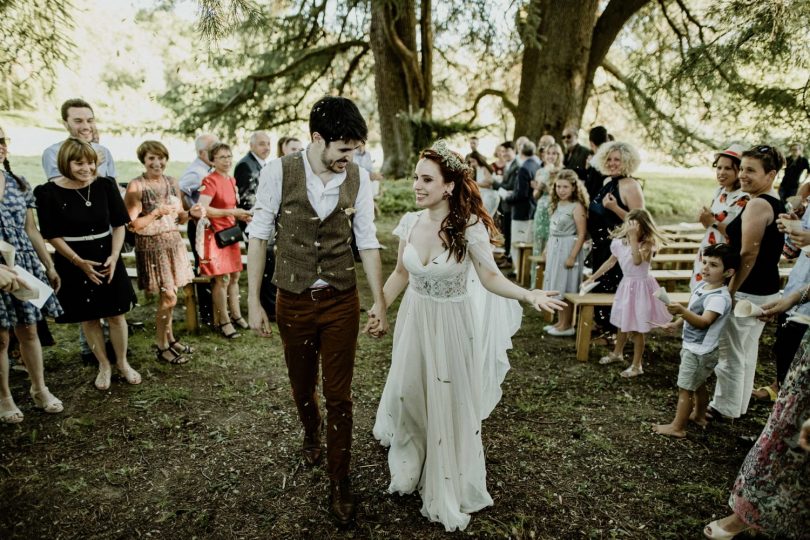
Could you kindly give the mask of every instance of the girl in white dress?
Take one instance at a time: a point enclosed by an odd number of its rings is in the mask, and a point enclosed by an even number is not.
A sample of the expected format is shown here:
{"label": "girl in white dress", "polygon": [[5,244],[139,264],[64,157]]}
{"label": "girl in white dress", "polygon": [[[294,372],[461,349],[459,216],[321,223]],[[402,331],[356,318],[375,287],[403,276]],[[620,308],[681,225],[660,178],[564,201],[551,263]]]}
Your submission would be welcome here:
{"label": "girl in white dress", "polygon": [[390,447],[388,458],[391,479],[388,492],[406,494],[418,489],[423,501],[421,513],[432,521],[443,523],[447,531],[466,528],[470,513],[494,504],[486,488],[486,472],[480,425],[501,398],[500,384],[509,368],[506,352],[511,346],[511,337],[520,326],[521,310],[516,300],[522,300],[539,310],[553,311],[564,307],[562,300],[551,298],[556,292],[526,291],[503,277],[492,256],[491,236],[497,232],[490,216],[485,210],[471,169],[441,141],[422,153],[416,168],[413,187],[421,211],[405,215],[394,232],[400,239],[397,266],[383,287],[387,307],[406,289],[395,325],[391,367],[376,417],[374,436],[384,445]]}

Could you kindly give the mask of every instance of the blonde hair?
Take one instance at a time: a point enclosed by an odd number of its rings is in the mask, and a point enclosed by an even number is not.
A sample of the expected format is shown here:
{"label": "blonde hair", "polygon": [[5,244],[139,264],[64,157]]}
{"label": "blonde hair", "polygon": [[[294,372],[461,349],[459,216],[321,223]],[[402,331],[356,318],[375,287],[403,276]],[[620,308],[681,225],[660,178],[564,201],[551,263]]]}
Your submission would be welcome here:
{"label": "blonde hair", "polygon": [[560,200],[556,190],[556,183],[559,181],[566,181],[570,183],[573,189],[571,199],[575,202],[579,202],[587,210],[589,203],[589,198],[587,190],[582,182],[573,170],[567,169],[563,169],[551,173],[550,178],[550,196],[549,211],[552,215],[555,212]]}
{"label": "blonde hair", "polygon": [[609,156],[612,152],[616,151],[620,153],[622,166],[620,173],[624,176],[629,177],[639,168],[641,161],[639,153],[633,146],[628,143],[620,141],[612,141],[601,145],[592,159],[592,164],[601,174],[609,175],[606,163]]}
{"label": "blonde hair", "polygon": [[656,225],[651,215],[646,209],[641,208],[630,210],[627,214],[623,224],[615,228],[610,234],[610,238],[625,238],[627,234],[628,225],[630,221],[634,221],[639,224],[640,234],[639,243],[650,243],[653,248],[666,244],[666,239],[658,230]]}
{"label": "blonde hair", "polygon": [[547,153],[549,149],[554,148],[558,151],[558,159],[556,163],[550,163],[558,170],[563,168],[563,163],[564,153],[560,145],[556,143],[548,145],[544,148]]}

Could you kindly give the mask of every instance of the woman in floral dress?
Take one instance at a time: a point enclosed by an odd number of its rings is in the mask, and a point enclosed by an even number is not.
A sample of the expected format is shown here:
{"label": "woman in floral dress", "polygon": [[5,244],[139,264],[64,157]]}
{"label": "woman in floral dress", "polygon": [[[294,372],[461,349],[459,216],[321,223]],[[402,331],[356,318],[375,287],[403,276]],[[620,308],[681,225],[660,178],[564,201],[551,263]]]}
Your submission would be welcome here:
{"label": "woman in floral dress", "polygon": [[[41,310],[28,301],[19,300],[9,292],[0,292],[0,423],[17,423],[23,421],[23,413],[17,408],[10,391],[8,353],[10,330],[14,330],[20,344],[21,357],[27,368],[31,379],[30,394],[36,406],[48,413],[60,413],[63,409],[62,402],[52,395],[45,384],[42,351],[37,331],[37,323],[44,315],[55,317],[63,312],[54,294],[48,299]],[[60,280],[44,242],[35,224],[33,210],[36,206],[31,186],[22,178],[12,173],[7,156],[8,140],[0,127],[0,158],[5,170],[0,181],[0,239],[15,248],[15,263],[55,289],[59,290]]]}

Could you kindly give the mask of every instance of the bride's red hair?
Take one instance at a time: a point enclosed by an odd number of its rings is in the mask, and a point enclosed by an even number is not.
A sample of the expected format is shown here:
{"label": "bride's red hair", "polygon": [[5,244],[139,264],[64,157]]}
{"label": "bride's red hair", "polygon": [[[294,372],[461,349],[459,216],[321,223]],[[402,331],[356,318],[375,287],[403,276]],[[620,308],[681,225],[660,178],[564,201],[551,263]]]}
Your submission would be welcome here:
{"label": "bride's red hair", "polygon": [[[439,235],[443,245],[455,258],[460,263],[466,255],[467,245],[465,235],[466,229],[480,221],[485,225],[491,240],[499,235],[492,218],[486,210],[477,184],[474,178],[472,168],[464,164],[460,155],[453,153],[459,162],[451,165],[448,159],[432,149],[424,149],[420,155],[420,159],[427,159],[434,162],[439,166],[444,183],[454,182],[454,187],[449,200],[450,211],[442,222]],[[474,215],[478,220],[470,220]]]}

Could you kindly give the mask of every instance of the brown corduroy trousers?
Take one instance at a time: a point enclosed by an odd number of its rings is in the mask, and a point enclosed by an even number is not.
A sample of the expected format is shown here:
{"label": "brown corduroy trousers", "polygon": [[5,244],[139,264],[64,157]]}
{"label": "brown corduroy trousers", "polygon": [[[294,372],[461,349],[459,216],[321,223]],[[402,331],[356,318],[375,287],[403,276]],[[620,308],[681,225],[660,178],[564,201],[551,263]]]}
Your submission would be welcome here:
{"label": "brown corduroy trousers", "polygon": [[359,326],[359,299],[356,287],[344,291],[329,287],[325,289],[310,289],[298,294],[278,288],[276,315],[294,400],[306,435],[311,437],[321,429],[317,382],[320,358],[323,392],[327,414],[327,472],[331,480],[340,480],[349,474],[351,454],[352,422],[352,405],[351,386]]}

